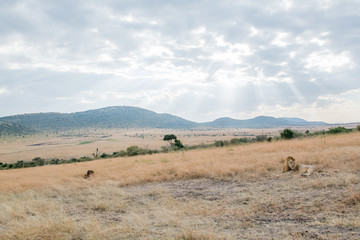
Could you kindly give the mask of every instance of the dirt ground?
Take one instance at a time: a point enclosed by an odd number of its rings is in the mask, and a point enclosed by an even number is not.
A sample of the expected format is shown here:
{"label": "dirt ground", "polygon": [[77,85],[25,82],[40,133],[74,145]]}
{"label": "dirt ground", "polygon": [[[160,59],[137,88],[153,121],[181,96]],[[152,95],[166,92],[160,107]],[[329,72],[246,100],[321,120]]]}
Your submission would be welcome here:
{"label": "dirt ground", "polygon": [[[130,194],[133,201],[140,205],[143,198],[149,198],[156,202],[159,196],[153,193],[155,189],[161,189],[162,194],[169,194],[176,202],[191,203],[197,208],[196,203],[200,201],[202,206],[207,206],[211,209],[202,209],[210,212],[204,216],[200,214],[190,215],[184,217],[193,218],[195,223],[194,229],[206,232],[207,229],[216,233],[214,236],[232,239],[334,239],[360,239],[360,214],[359,199],[352,199],[351,192],[360,192],[360,173],[351,177],[336,173],[332,176],[322,173],[306,178],[291,174],[284,174],[279,177],[267,178],[251,181],[235,180],[199,179],[149,184],[124,188],[124,191]],[[351,188],[343,186],[351,183]],[[216,210],[220,211],[215,214],[210,213]]]}
{"label": "dirt ground", "polygon": [[[86,218],[95,219],[100,225],[111,229],[112,233],[106,235],[105,239],[348,239],[360,239],[360,173],[318,172],[308,177],[302,177],[296,173],[285,173],[267,177],[246,180],[236,177],[229,177],[218,179],[201,178],[126,186],[121,186],[113,182],[108,182],[106,187],[102,186],[95,186],[91,188],[86,188],[60,201],[71,203],[66,208],[67,215],[71,215],[77,222],[83,222]],[[100,193],[107,192],[106,196]]]}

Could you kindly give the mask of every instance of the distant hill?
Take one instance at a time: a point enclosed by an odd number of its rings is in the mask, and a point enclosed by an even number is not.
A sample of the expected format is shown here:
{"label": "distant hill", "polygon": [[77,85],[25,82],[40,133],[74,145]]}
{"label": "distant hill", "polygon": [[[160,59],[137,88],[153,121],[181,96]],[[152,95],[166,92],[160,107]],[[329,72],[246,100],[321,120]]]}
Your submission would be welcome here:
{"label": "distant hill", "polygon": [[277,127],[292,126],[315,125],[325,125],[328,123],[322,122],[309,122],[303,119],[299,118],[277,118],[265,116],[261,116],[250,119],[244,120],[240,120],[229,118],[220,118],[215,120],[211,122],[204,123],[205,126],[219,128],[266,128]]}
{"label": "distant hill", "polygon": [[298,118],[278,118],[262,116],[246,120],[240,120],[229,118],[220,118],[211,122],[201,123],[194,122],[169,114],[160,114],[141,108],[125,106],[115,106],[81,112],[69,113],[40,113],[16,115],[0,118],[2,124],[3,131],[20,133],[21,131],[46,130],[61,130],[79,128],[152,128],[175,129],[188,129],[201,127],[222,128],[265,128],[289,126],[312,125],[327,124],[323,122],[307,122],[306,120]]}
{"label": "distant hill", "polygon": [[0,121],[10,123],[21,125],[36,130],[55,130],[75,128],[169,128],[174,129],[195,127],[199,124],[168,114],[160,114],[147,110],[141,108],[124,106],[119,106],[115,107],[109,107],[81,112],[71,113],[39,113],[18,115],[0,118]]}
{"label": "distant hill", "polygon": [[21,125],[16,124],[12,123],[2,122],[0,120],[0,136],[22,136],[34,133],[35,131]]}

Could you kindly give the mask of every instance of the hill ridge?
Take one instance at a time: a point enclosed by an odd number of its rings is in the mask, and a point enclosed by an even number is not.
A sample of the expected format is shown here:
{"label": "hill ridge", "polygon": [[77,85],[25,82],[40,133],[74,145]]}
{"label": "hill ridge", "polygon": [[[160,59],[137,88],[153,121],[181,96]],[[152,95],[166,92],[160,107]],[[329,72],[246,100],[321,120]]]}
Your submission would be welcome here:
{"label": "hill ridge", "polygon": [[[21,114],[10,116],[0,118],[1,123],[13,124],[12,126],[17,129],[22,128],[29,130],[59,130],[75,128],[152,128],[175,129],[185,129],[209,127],[212,128],[267,128],[285,126],[316,125],[328,123],[323,122],[309,122],[300,118],[289,118],[287,117],[277,118],[269,116],[259,116],[254,118],[242,120],[226,117],[219,118],[209,122],[198,123],[167,113],[159,113],[138,107],[128,106],[110,106],[107,107],[71,113],[60,113],[56,112],[36,113]],[[6,131],[9,132],[8,126]]]}

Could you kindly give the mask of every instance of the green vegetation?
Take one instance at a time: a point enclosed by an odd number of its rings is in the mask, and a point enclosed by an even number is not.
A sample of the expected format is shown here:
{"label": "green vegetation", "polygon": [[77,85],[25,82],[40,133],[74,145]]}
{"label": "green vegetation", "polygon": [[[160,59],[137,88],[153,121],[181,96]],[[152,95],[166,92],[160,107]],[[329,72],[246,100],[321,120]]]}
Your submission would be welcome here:
{"label": "green vegetation", "polygon": [[[316,131],[313,133],[308,133],[307,136],[312,136],[328,134],[336,134],[349,133],[353,131],[353,129],[348,129],[344,127],[342,127],[338,126],[340,127],[331,128],[326,131],[324,130],[320,131]],[[354,131],[356,131],[355,128]],[[357,128],[358,130],[358,127]]]}
{"label": "green vegetation", "polygon": [[79,145],[81,145],[93,143],[92,141],[86,141],[79,143]]}
{"label": "green vegetation", "polygon": [[335,134],[344,133],[348,133],[352,131],[351,129],[347,129],[344,127],[337,127],[335,128],[331,128],[326,132],[329,134]]}
{"label": "green vegetation", "polygon": [[284,139],[290,139],[294,137],[294,132],[290,129],[284,129],[280,134],[281,138]]}
{"label": "green vegetation", "polygon": [[173,134],[169,134],[164,136],[163,141],[168,141],[170,145],[173,149],[176,148],[175,151],[176,149],[180,149],[184,148],[184,146],[181,142],[181,141],[177,139],[177,137]]}
{"label": "green vegetation", "polygon": [[18,124],[3,122],[0,121],[0,136],[23,136],[33,134],[35,133],[35,131]]}

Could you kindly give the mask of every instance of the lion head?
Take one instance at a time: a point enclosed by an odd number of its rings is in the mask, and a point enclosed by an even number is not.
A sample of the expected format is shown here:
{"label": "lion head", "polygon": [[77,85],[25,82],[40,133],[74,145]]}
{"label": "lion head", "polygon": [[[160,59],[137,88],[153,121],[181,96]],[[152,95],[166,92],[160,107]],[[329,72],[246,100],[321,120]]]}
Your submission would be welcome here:
{"label": "lion head", "polygon": [[286,160],[285,159],[284,167],[284,171],[282,172],[293,171],[297,170],[297,165],[295,160],[292,156],[288,156]]}

